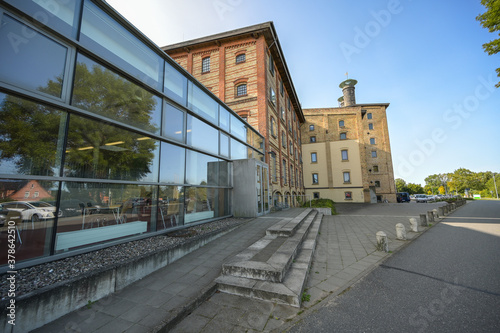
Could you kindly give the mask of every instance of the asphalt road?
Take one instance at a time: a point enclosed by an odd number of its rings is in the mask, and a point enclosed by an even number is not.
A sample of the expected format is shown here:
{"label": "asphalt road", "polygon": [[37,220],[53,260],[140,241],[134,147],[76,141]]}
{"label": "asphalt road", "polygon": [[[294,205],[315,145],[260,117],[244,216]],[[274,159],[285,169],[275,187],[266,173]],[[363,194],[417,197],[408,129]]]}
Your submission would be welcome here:
{"label": "asphalt road", "polygon": [[399,252],[395,254],[349,290],[343,294],[327,300],[323,306],[290,329],[290,332],[485,332],[500,332],[500,201],[476,201],[469,203],[452,214]]}

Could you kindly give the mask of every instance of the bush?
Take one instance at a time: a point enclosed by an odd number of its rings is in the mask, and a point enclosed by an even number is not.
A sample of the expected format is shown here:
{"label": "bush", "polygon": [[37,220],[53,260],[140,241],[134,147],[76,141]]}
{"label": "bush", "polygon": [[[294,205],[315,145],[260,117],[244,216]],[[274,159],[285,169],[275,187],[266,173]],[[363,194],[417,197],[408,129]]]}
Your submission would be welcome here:
{"label": "bush", "polygon": [[301,205],[303,206],[301,207],[323,208],[331,208],[331,211],[332,215],[336,215],[336,211],[334,206],[334,202],[330,199],[313,199],[315,200],[311,200],[311,204],[309,207],[309,201],[307,201]]}

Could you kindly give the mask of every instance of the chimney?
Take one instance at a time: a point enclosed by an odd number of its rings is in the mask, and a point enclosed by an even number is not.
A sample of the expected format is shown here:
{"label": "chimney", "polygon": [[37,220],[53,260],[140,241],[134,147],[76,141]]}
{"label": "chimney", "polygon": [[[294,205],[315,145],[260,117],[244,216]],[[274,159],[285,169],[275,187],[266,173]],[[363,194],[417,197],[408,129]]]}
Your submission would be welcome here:
{"label": "chimney", "polygon": [[344,81],[338,86],[342,89],[343,95],[343,106],[347,106],[345,107],[351,106],[356,104],[355,95],[355,85],[357,84],[357,80],[351,79],[349,79]]}

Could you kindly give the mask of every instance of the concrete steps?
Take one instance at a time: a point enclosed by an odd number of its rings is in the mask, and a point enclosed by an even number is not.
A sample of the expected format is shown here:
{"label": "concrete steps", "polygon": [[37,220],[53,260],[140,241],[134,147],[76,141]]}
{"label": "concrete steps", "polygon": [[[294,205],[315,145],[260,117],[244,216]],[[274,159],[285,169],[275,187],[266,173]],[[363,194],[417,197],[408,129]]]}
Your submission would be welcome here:
{"label": "concrete steps", "polygon": [[[232,294],[288,304],[293,306],[300,307],[302,294],[306,281],[313,255],[321,221],[323,215],[312,209],[308,209],[293,219],[288,219],[278,222],[267,235],[233,258],[230,262],[223,265],[222,274],[216,281],[220,291]],[[289,233],[289,237],[281,235]]]}

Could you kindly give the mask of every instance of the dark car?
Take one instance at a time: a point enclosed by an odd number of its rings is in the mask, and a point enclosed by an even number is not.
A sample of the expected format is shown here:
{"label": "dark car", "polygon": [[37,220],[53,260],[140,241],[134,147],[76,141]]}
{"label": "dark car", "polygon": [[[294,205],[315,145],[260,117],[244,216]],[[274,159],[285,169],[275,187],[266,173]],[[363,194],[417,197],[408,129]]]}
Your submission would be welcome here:
{"label": "dark car", "polygon": [[397,192],[396,194],[397,198],[397,202],[400,203],[407,202],[409,203],[411,201],[409,193],[405,192]]}
{"label": "dark car", "polygon": [[22,222],[21,213],[17,211],[11,210],[9,210],[5,209],[0,203],[0,227],[6,226],[7,225],[9,221],[14,221],[17,225]]}

